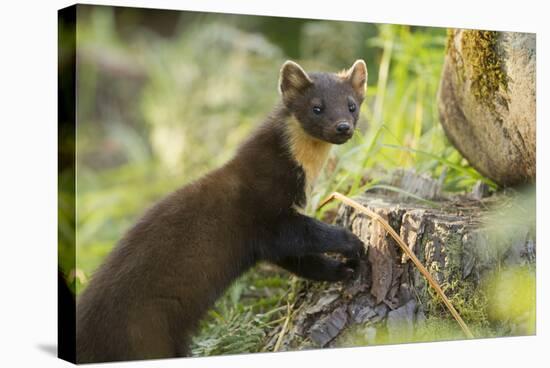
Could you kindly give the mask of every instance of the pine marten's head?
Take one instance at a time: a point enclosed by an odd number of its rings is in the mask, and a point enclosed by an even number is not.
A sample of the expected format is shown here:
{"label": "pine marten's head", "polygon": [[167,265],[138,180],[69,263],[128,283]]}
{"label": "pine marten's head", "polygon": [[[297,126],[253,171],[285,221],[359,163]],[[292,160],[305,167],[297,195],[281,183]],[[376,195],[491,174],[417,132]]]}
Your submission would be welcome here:
{"label": "pine marten's head", "polygon": [[357,60],[350,68],[338,74],[326,73],[306,73],[296,62],[286,61],[281,68],[279,86],[284,104],[293,115],[307,134],[319,140],[335,144],[341,144],[347,141],[353,135],[359,116],[359,108],[364,98],[366,90],[367,68],[364,60]]}

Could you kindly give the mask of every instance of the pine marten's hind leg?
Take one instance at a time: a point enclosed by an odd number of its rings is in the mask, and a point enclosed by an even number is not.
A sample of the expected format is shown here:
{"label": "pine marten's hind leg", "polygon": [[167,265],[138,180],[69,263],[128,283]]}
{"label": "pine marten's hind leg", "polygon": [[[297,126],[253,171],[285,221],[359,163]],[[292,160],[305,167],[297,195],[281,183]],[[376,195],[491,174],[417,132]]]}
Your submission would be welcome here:
{"label": "pine marten's hind leg", "polygon": [[187,351],[186,341],[182,339],[178,338],[182,331],[178,333],[178,329],[185,329],[177,322],[180,320],[177,316],[182,312],[180,302],[175,298],[157,298],[134,308],[129,315],[128,326],[127,325],[129,350],[133,356],[128,359],[150,359],[171,358],[181,356]]}

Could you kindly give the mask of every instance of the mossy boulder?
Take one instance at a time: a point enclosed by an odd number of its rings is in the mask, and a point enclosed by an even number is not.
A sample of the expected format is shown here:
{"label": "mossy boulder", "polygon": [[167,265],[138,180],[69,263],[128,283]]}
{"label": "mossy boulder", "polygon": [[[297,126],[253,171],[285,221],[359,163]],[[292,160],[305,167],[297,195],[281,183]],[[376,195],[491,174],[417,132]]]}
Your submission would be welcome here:
{"label": "mossy boulder", "polygon": [[447,49],[438,96],[438,101],[441,123],[450,141],[476,169],[502,186],[511,186],[534,182],[536,174],[536,53],[535,34],[468,30],[449,30]]}

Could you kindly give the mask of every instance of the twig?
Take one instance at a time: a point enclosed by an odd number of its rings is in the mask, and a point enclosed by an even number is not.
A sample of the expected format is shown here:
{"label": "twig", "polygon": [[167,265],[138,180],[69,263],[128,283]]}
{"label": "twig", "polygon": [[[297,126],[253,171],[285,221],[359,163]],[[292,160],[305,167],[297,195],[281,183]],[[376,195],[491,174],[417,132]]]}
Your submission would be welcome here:
{"label": "twig", "polygon": [[263,325],[268,326],[275,324],[279,324],[279,323],[284,321],[288,317],[284,316],[286,317],[282,317],[278,319],[263,323]]}
{"label": "twig", "polygon": [[290,321],[292,308],[294,307],[294,304],[290,305],[288,302],[287,307],[287,315],[284,323],[273,350],[273,352],[277,352],[279,349],[282,342],[284,336],[288,327],[289,321]]}
{"label": "twig", "polygon": [[387,222],[379,215],[371,210],[351,199],[337,192],[334,192],[320,204],[318,208],[320,209],[332,200],[336,199],[379,222],[385,229],[395,240],[404,252],[412,261],[427,280],[430,285],[441,298],[450,312],[462,329],[467,338],[474,338],[474,336],[468,327],[445,294],[438,283],[431,275],[416,256],[410,249],[403,240]]}

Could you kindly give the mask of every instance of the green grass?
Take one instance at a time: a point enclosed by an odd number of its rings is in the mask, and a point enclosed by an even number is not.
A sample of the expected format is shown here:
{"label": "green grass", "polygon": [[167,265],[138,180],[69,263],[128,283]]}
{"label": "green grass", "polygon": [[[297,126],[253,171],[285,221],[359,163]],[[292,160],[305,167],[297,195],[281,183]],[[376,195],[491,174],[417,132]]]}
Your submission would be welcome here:
{"label": "green grass", "polygon": [[216,304],[202,323],[200,334],[195,337],[192,350],[194,356],[205,356],[257,352],[262,350],[266,342],[267,333],[275,326],[283,322],[287,307],[287,300],[292,297],[291,292],[294,278],[287,273],[262,264],[255,268],[239,278]]}
{"label": "green grass", "polygon": [[[444,189],[450,191],[468,191],[480,179],[495,188],[494,184],[470,167],[447,141],[438,120],[435,108],[440,68],[444,54],[445,34],[443,30],[439,34],[433,31],[413,33],[408,27],[391,27],[381,26],[378,39],[370,40],[371,44],[381,48],[382,54],[378,81],[369,81],[367,100],[362,109],[362,114],[369,122],[369,126],[356,133],[352,142],[334,149],[331,158],[332,164],[319,179],[308,207],[308,212],[313,213],[320,201],[333,191],[339,191],[352,196],[374,188],[382,188],[408,195],[431,205],[435,203],[406,192],[400,189],[377,183],[378,178],[364,179],[365,174],[380,168],[386,171],[398,168],[411,168],[436,178],[445,172]],[[415,336],[416,341],[432,341],[438,339],[452,339],[463,338],[462,332],[456,328],[454,321],[443,318],[427,322],[426,328]],[[237,329],[239,333],[251,334],[241,339],[256,341],[257,352],[265,342],[260,339],[261,323],[248,313],[242,313],[240,320],[248,332]],[[216,324],[220,331],[210,325],[202,334],[208,343],[215,346],[209,350],[194,350],[199,354],[222,353],[223,340],[218,339],[210,340],[206,336],[223,336],[228,331]],[[232,318],[240,318],[234,312],[246,309],[246,303],[239,302],[220,313],[230,319],[228,330],[233,331]],[[380,335],[378,343],[391,343],[386,336]],[[320,219],[330,206],[316,214]],[[281,307],[278,302],[271,307]],[[228,298],[226,294],[221,303]],[[354,345],[357,341],[348,343]]]}
{"label": "green grass", "polygon": [[[384,173],[396,169],[408,168],[437,179],[442,179],[444,190],[450,192],[468,192],[477,181],[483,181],[495,189],[496,185],[472,168],[448,141],[439,122],[436,98],[445,48],[445,31],[441,29],[412,29],[406,26],[401,27],[380,25],[377,37],[366,42],[381,51],[380,70],[376,80],[369,79],[366,102],[362,105],[360,129],[355,135],[351,143],[337,147],[333,150],[329,165],[318,181],[308,208],[309,213],[314,213],[320,201],[334,191],[339,191],[349,196],[357,195],[378,184]],[[335,204],[326,207],[316,215],[321,219],[327,210],[334,208]],[[401,189],[385,187],[396,192]]]}
{"label": "green grass", "polygon": [[[131,224],[154,202],[176,188],[189,182],[229,159],[238,145],[266,115],[277,101],[277,80],[279,67],[288,56],[284,54],[286,47],[259,33],[248,31],[259,26],[236,16],[231,22],[223,22],[223,18],[204,16],[197,21],[181,24],[171,38],[161,38],[148,31],[139,31],[131,38],[125,38],[116,30],[114,14],[108,7],[95,9],[79,23],[78,35],[80,47],[78,100],[77,253],[77,293],[84,289],[93,272]],[[370,34],[375,36],[355,41],[357,48],[346,51],[355,58],[365,58],[370,72],[366,101],[362,106],[360,128],[349,143],[334,148],[324,172],[317,183],[307,211],[321,218],[330,205],[316,214],[315,209],[321,200],[335,190],[351,196],[385,185],[380,182],[385,173],[398,168],[409,168],[442,180],[445,190],[455,192],[469,191],[478,179],[493,184],[474,170],[448,142],[438,120],[436,97],[444,55],[446,34],[444,29],[402,26],[349,24],[341,27],[329,22],[318,22],[304,28],[324,34],[318,42],[341,43],[351,29],[355,35]],[[269,332],[285,317],[287,303],[292,296],[293,278],[287,273],[260,265],[239,278],[210,311],[194,341],[193,352],[197,355],[214,355],[261,351]],[[298,59],[305,67],[337,71],[345,67],[317,50],[324,50],[321,44],[306,47]],[[138,76],[131,78],[105,72],[99,65],[119,60]],[[63,212],[60,218],[62,250],[72,243],[70,219]],[[406,194],[399,188],[385,188]],[[300,42],[315,42],[309,38]]]}

